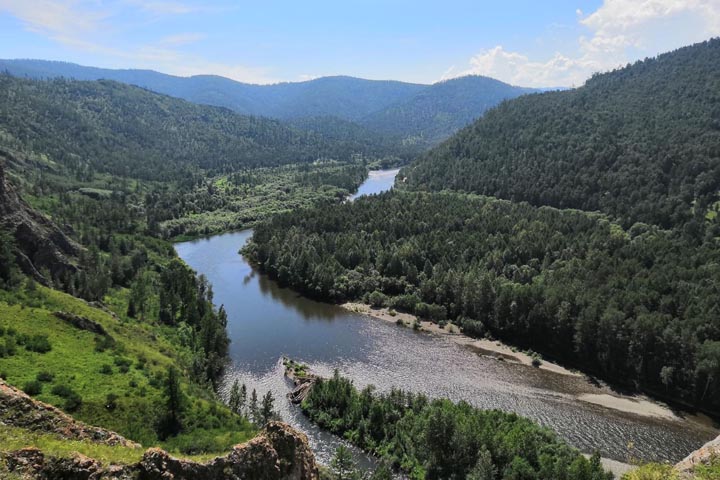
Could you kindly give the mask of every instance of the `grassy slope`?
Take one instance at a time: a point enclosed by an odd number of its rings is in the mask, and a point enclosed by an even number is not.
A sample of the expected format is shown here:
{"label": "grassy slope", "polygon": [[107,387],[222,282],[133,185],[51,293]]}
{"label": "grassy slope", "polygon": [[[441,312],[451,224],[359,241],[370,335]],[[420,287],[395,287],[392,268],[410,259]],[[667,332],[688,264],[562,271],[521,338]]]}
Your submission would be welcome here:
{"label": "grassy slope", "polygon": [[[0,359],[0,371],[10,384],[22,388],[42,371],[55,375],[52,382],[44,383],[42,392],[35,397],[63,409],[65,400],[51,393],[52,385],[66,385],[79,393],[83,401],[82,406],[72,413],[74,417],[87,423],[113,430],[148,447],[157,445],[175,452],[220,452],[253,436],[256,432],[246,421],[231,413],[208,391],[186,382],[182,385],[187,398],[186,432],[168,442],[160,442],[152,429],[162,404],[162,379],[169,365],[186,366],[189,355],[174,339],[173,331],[159,326],[114,316],[66,294],[40,286],[13,292],[0,291],[0,327],[16,329],[17,334],[48,335],[53,349],[46,353],[33,353],[18,345],[16,355]],[[56,311],[65,311],[86,317],[102,325],[116,341],[114,347],[98,352],[95,334],[75,328],[51,314]],[[107,303],[119,306],[126,305],[119,291],[114,293]],[[112,411],[106,407],[108,394],[118,395],[117,407]],[[131,364],[125,374],[116,362],[123,358]],[[104,365],[110,365],[113,374],[100,373]],[[0,342],[6,341],[9,335],[5,333]]]}

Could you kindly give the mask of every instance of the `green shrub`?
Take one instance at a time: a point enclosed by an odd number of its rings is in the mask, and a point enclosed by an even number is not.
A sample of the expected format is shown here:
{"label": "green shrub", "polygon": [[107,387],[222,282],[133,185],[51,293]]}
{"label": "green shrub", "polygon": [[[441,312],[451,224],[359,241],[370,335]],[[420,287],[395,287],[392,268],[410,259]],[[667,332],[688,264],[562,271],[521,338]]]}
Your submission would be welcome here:
{"label": "green shrub", "polygon": [[51,373],[46,371],[42,371],[37,374],[36,379],[39,382],[43,382],[45,383],[52,382],[55,376]]}
{"label": "green shrub", "polygon": [[42,384],[38,381],[29,381],[24,385],[23,390],[26,394],[33,396],[40,394],[42,391]]}
{"label": "green shrub", "polygon": [[113,411],[117,408],[117,401],[119,397],[115,394],[114,393],[111,393],[107,394],[106,399],[105,406],[108,410]]}
{"label": "green shrub", "polygon": [[131,366],[132,365],[132,361],[126,358],[118,357],[117,356],[114,360],[114,364],[118,367],[120,372],[123,373],[128,373]]}
{"label": "green shrub", "polygon": [[39,353],[46,353],[50,351],[52,347],[47,336],[45,335],[31,335],[33,336],[26,337],[24,342],[26,350]]}
{"label": "green shrub", "polygon": [[629,472],[623,475],[622,480],[679,480],[679,475],[670,465],[662,464],[647,464]]}
{"label": "green shrub", "polygon": [[55,385],[51,391],[52,394],[65,399],[64,410],[71,412],[75,411],[82,405],[82,397],[76,392],[70,388],[64,385]]}
{"label": "green shrub", "polygon": [[385,306],[387,302],[387,296],[382,293],[378,291],[374,291],[368,295],[368,302],[371,306],[375,308],[379,308]]}
{"label": "green shrub", "polygon": [[111,375],[113,374],[113,370],[111,365],[107,364],[103,364],[105,365],[102,365],[99,371],[102,374],[107,375]]}
{"label": "green shrub", "polygon": [[100,353],[112,348],[114,345],[113,339],[107,336],[101,335],[97,335],[95,338],[95,350]]}

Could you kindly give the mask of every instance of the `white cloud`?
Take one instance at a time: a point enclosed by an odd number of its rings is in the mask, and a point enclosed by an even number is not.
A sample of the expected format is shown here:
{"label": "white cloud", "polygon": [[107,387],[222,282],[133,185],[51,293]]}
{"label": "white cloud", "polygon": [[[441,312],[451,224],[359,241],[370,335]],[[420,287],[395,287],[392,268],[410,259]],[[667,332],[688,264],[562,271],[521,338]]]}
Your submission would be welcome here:
{"label": "white cloud", "polygon": [[226,63],[211,61],[199,56],[183,52],[179,47],[193,43],[206,37],[201,33],[180,33],[163,37],[153,42],[138,46],[118,46],[114,35],[123,28],[120,18],[129,13],[134,17],[152,20],[164,15],[182,15],[194,12],[219,12],[218,8],[175,1],[160,1],[124,0],[110,4],[94,0],[0,0],[0,12],[6,12],[19,19],[27,30],[40,34],[71,49],[102,55],[115,66],[126,66],[134,68],[147,68],[182,76],[205,74],[215,74],[250,83],[274,83],[278,80],[271,77],[268,68],[248,66],[237,63]]}
{"label": "white cloud", "polygon": [[490,76],[516,85],[545,87],[581,85],[593,73],[612,69],[632,61],[720,35],[720,0],[605,0],[602,6],[595,11],[583,17],[583,12],[578,9],[579,24],[588,30],[590,34],[578,37],[576,46],[571,53],[556,52],[551,58],[537,59],[518,52],[507,51],[501,45],[482,51],[470,59],[468,68],[452,72],[453,76],[476,74]]}
{"label": "white cloud", "polygon": [[22,21],[26,29],[49,36],[54,39],[80,35],[97,30],[101,22],[111,14],[107,11],[97,7],[96,2],[85,2],[73,0],[60,1],[42,0],[28,1],[0,0],[0,10],[9,13]]}

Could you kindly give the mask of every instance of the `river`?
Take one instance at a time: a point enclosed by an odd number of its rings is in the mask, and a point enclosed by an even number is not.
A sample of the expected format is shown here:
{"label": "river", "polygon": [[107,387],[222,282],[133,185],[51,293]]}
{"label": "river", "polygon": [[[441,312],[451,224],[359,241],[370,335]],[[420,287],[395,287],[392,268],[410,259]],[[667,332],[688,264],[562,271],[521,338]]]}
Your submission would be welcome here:
{"label": "river", "polygon": [[[459,345],[446,338],[415,331],[303,297],[278,285],[252,268],[238,252],[253,233],[248,230],[175,244],[180,257],[199,273],[205,275],[213,285],[215,303],[224,305],[228,315],[228,332],[232,342],[230,352],[232,363],[225,378],[225,390],[236,379],[262,394],[268,390],[273,390],[277,408],[284,420],[307,433],[318,458],[327,462],[340,440],[316,428],[284,397],[291,387],[282,374],[281,356],[285,355],[308,364],[315,373],[328,376],[337,368],[360,388],[371,383],[383,392],[395,386],[436,397],[465,400],[481,408],[496,408],[521,414],[551,428],[570,443],[585,452],[599,451],[605,457],[621,461],[631,458],[646,461],[677,461],[716,435],[717,431],[698,422],[682,419],[664,419],[621,412],[578,400],[578,396],[587,393],[611,393],[607,388],[592,385],[582,377],[564,375],[519,364],[493,360],[466,346]],[[361,189],[367,193],[376,193],[390,188],[397,171],[386,174],[372,174]]]}

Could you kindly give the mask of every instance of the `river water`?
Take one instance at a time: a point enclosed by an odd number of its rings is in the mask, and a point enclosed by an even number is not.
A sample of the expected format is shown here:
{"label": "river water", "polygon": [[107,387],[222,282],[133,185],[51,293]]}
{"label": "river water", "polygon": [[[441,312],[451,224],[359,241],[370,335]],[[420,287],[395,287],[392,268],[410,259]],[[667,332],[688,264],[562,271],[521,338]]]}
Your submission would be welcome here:
{"label": "river water", "polygon": [[[319,459],[326,462],[340,442],[337,438],[316,428],[285,397],[291,386],[284,378],[280,358],[285,355],[308,364],[315,373],[327,376],[336,368],[360,387],[371,383],[383,392],[394,386],[436,397],[465,400],[481,408],[497,408],[527,416],[551,428],[571,444],[588,453],[597,449],[605,457],[625,462],[630,458],[648,461],[677,461],[716,435],[717,431],[690,420],[670,420],[625,413],[580,401],[576,397],[584,393],[610,393],[606,387],[593,386],[582,377],[567,376],[515,363],[493,360],[468,347],[459,345],[446,338],[434,336],[347,311],[339,307],[310,300],[278,285],[253,269],[238,252],[253,233],[248,230],[177,244],[176,249],[180,257],[212,283],[217,305],[223,304],[228,314],[228,332],[232,342],[230,350],[232,365],[226,376],[226,390],[236,378],[261,396],[268,390],[273,390],[277,408],[283,419],[306,433]],[[373,174],[362,188],[366,193],[377,193],[391,187],[395,173]],[[360,457],[361,464],[371,461]]]}

